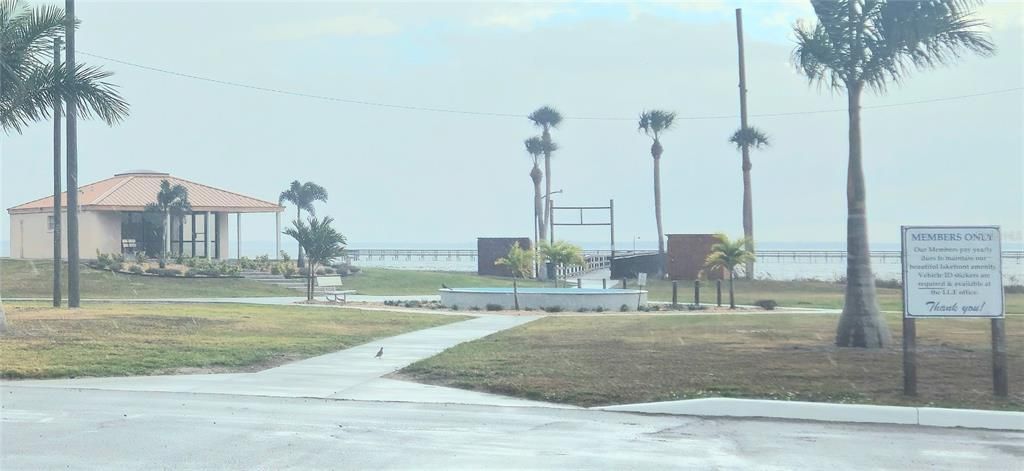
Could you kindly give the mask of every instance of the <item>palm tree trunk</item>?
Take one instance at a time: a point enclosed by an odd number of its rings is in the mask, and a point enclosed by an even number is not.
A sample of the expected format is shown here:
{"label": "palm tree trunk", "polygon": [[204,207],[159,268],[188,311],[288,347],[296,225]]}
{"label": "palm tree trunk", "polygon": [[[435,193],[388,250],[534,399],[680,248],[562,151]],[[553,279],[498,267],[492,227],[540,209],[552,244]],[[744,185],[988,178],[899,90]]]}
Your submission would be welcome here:
{"label": "palm tree trunk", "polygon": [[161,243],[159,265],[160,269],[166,268],[167,249],[170,226],[169,214],[165,213],[161,214]]}
{"label": "palm tree trunk", "polygon": [[[68,296],[70,308],[80,308],[79,263],[78,183],[77,140],[77,95],[72,93],[67,96],[66,108],[67,144],[66,154],[67,211],[68,271]],[[74,79],[75,65],[75,0],[65,0],[65,6],[66,24],[65,28],[66,54],[65,62],[69,80]]]}
{"label": "palm tree trunk", "polygon": [[312,301],[313,299],[314,282],[315,280],[313,276],[313,264],[310,264],[310,272],[307,278],[307,301]]}
{"label": "palm tree trunk", "polygon": [[[62,263],[61,208],[61,189],[62,185],[61,172],[61,116],[62,112],[61,101],[57,100],[54,107],[53,150],[53,185],[54,189],[53,210],[53,270],[52,301],[54,307],[60,307],[62,298],[62,285],[61,281]],[[53,47],[54,67],[61,63],[60,54],[60,39],[55,37]]]}
{"label": "palm tree trunk", "polygon": [[[544,218],[540,230],[540,240],[546,240],[551,221],[551,203],[550,203],[552,188],[550,158],[550,145],[548,145],[544,152],[545,160],[545,168],[543,176],[545,180],[544,210]],[[546,144],[550,144],[550,134],[546,125],[542,135],[543,140]]]}
{"label": "palm tree trunk", "polygon": [[[746,239],[745,249],[752,254],[754,253],[753,222],[752,209],[751,163],[748,146],[742,146],[742,153],[743,193],[743,222],[744,236]],[[745,277],[749,280],[753,279],[754,275],[754,260],[752,259],[746,262],[745,269]]]}
{"label": "palm tree trunk", "polygon": [[891,337],[887,326],[881,316],[877,301],[875,282],[871,267],[866,216],[866,195],[862,159],[860,115],[860,100],[863,84],[858,82],[848,84],[849,116],[849,154],[847,195],[848,209],[847,234],[847,275],[844,306],[837,330],[836,345],[842,347],[883,348],[890,343]]}
{"label": "palm tree trunk", "polygon": [[658,241],[658,254],[665,254],[662,217],[661,202],[660,168],[660,158],[654,158],[654,199]]}
{"label": "palm tree trunk", "polygon": [[729,295],[730,309],[735,309],[734,288],[735,273],[735,269],[729,269]]}
{"label": "palm tree trunk", "polygon": [[[305,266],[304,259],[304,253],[301,244],[299,244],[297,258],[297,267],[300,269]],[[301,209],[297,208],[297,213],[296,222],[301,221]]]}
{"label": "palm tree trunk", "polygon": [[[536,226],[538,229],[537,240],[535,243],[545,240],[546,235],[543,230],[543,210],[542,203],[541,182],[543,177],[540,173],[538,164],[535,160],[531,176],[534,186],[534,217]],[[538,264],[535,260],[535,265],[537,265],[536,274],[537,279],[542,279],[543,264]],[[534,247],[535,252],[538,247]]]}

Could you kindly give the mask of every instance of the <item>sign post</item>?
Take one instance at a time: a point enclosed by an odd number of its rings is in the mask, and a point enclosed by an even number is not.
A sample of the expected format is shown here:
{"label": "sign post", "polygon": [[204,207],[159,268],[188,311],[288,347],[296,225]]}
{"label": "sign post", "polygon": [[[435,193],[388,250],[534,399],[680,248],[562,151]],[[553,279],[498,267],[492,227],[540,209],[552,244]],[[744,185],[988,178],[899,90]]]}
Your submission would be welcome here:
{"label": "sign post", "polygon": [[902,226],[903,295],[904,302],[903,343],[904,395],[916,395],[916,318],[991,318],[993,367],[993,384],[995,396],[1006,396],[1008,392],[1001,257],[1000,230],[998,226]]}

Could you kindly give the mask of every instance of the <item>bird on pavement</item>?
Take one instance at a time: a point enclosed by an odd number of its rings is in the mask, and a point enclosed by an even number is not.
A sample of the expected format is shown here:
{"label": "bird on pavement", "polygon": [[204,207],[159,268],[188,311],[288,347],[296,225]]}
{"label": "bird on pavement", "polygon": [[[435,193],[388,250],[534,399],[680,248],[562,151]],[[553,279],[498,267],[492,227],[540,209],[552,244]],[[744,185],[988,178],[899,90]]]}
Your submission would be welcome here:
{"label": "bird on pavement", "polygon": [[383,352],[383,347],[381,347],[378,351],[375,356],[375,358],[379,359],[382,358]]}

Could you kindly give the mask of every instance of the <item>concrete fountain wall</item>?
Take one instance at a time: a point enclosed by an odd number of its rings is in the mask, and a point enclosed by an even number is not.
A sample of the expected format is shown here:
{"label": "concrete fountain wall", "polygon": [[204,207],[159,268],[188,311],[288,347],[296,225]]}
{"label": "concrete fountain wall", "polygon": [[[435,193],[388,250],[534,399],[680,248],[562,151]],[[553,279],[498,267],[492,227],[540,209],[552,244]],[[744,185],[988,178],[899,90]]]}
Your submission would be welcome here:
{"label": "concrete fountain wall", "polygon": [[[611,311],[618,311],[625,304],[631,311],[647,304],[647,291],[630,289],[552,288],[518,288],[519,308],[540,309],[558,307],[565,311],[575,311],[582,309],[594,310],[598,308]],[[442,304],[448,306],[457,306],[462,309],[476,307],[484,310],[488,304],[500,305],[504,309],[514,309],[514,297],[512,288],[448,288],[439,290]]]}

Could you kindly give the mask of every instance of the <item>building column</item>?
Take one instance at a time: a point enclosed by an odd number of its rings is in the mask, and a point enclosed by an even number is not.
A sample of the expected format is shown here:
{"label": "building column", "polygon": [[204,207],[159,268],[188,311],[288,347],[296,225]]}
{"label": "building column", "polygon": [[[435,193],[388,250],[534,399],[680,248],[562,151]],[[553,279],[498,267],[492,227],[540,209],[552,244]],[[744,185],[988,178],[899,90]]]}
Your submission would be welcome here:
{"label": "building column", "polygon": [[204,213],[204,254],[206,259],[211,259],[210,230],[210,220],[212,213],[208,211]]}
{"label": "building column", "polygon": [[275,216],[276,220],[275,229],[275,256],[272,258],[276,260],[280,258],[281,248],[281,213],[276,211]]}
{"label": "building column", "polygon": [[237,231],[236,238],[236,258],[241,259],[241,241],[242,237],[241,236],[242,232],[241,219],[241,213],[236,213],[236,233]]}

